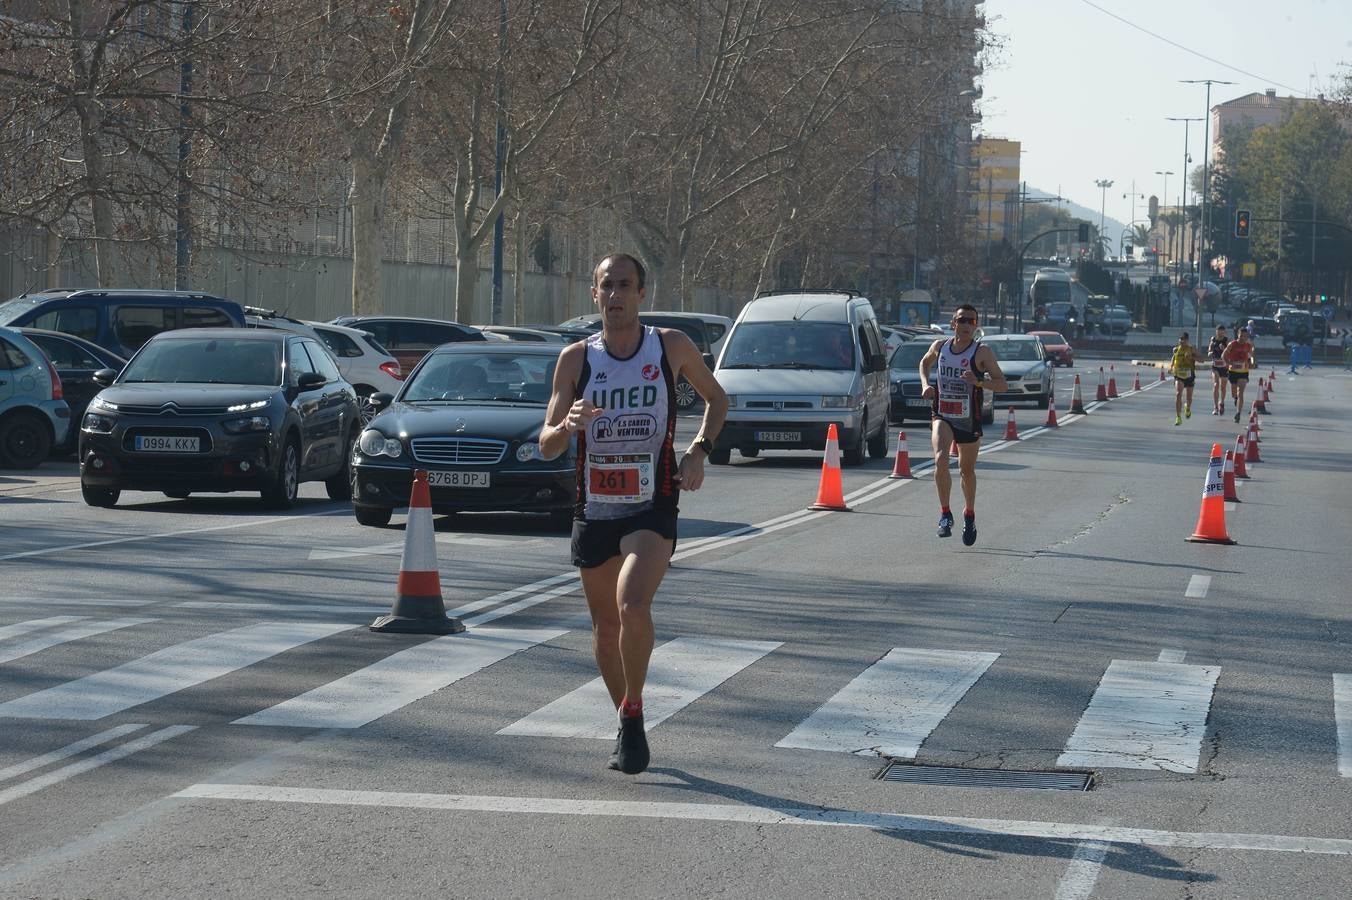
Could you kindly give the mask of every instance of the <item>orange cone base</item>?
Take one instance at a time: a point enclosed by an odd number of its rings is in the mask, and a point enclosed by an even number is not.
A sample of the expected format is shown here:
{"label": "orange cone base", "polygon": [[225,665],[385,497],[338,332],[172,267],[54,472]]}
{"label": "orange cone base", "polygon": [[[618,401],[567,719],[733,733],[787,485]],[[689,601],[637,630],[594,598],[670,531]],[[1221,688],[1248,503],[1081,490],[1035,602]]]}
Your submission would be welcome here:
{"label": "orange cone base", "polygon": [[1043,427],[1054,428],[1059,427],[1056,414],[1055,407],[1049,407],[1047,419]]}
{"label": "orange cone base", "polygon": [[1230,545],[1234,545],[1238,543],[1227,536],[1218,538],[1210,537],[1198,534],[1194,534],[1186,539],[1186,542]]}
{"label": "orange cone base", "polygon": [[441,596],[423,597],[400,593],[396,597],[391,613],[378,618],[368,627],[371,631],[388,633],[445,635],[465,632],[466,628],[459,618],[447,616]]}
{"label": "orange cone base", "polygon": [[853,510],[842,502],[838,506],[830,503],[824,503],[819,501],[807,507],[808,510],[825,511],[850,512]]}

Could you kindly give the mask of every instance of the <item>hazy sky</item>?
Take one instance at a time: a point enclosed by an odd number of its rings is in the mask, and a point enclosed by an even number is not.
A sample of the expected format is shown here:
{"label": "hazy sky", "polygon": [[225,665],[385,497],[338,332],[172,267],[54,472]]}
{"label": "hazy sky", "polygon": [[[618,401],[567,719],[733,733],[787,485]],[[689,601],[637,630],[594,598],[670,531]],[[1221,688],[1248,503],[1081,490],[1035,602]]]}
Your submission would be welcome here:
{"label": "hazy sky", "polygon": [[[1352,0],[1046,0],[986,0],[984,7],[990,29],[1003,43],[984,73],[981,129],[988,135],[1022,141],[1022,176],[1032,186],[1062,195],[1097,211],[1102,196],[1095,179],[1113,179],[1106,198],[1107,215],[1126,223],[1132,218],[1131,191],[1133,178],[1137,194],[1162,195],[1165,179],[1155,171],[1173,171],[1168,180],[1169,206],[1178,200],[1184,145],[1184,124],[1165,121],[1165,116],[1202,117],[1206,109],[1205,85],[1180,85],[1177,80],[1209,78],[1238,82],[1212,86],[1212,104],[1271,87],[1281,96],[1315,94],[1325,90],[1344,63],[1352,63]],[[1202,163],[1204,121],[1190,124],[1189,142],[1195,166]],[[1189,49],[1181,49],[1115,18],[1113,14]],[[1145,217],[1145,201],[1137,199],[1136,218]]]}

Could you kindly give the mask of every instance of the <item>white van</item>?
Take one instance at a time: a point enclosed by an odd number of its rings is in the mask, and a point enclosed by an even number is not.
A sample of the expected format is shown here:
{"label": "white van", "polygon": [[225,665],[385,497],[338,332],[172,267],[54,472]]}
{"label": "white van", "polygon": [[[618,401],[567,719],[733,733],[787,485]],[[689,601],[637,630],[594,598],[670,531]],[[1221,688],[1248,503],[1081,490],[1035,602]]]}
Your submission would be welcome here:
{"label": "white van", "polygon": [[732,449],[753,458],[763,449],[825,449],[828,425],[836,424],[845,465],[859,465],[867,454],[878,459],[888,455],[888,375],[884,345],[871,302],[853,291],[798,291],[761,294],[743,308],[731,329],[714,373],[729,397],[729,413],[709,461],[726,465]]}

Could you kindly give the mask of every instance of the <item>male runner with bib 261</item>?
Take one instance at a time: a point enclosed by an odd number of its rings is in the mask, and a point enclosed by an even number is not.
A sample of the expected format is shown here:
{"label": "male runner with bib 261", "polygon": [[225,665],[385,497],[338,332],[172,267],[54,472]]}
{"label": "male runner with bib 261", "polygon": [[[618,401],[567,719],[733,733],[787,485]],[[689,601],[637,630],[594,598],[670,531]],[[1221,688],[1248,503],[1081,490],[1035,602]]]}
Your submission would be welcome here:
{"label": "male runner with bib 261", "polygon": [[[978,313],[974,306],[963,304],[954,311],[952,322],[955,337],[935,342],[919,363],[919,370],[924,398],[931,400],[933,453],[935,461],[934,478],[940,504],[939,537],[950,537],[954,521],[950,507],[951,478],[948,465],[950,445],[957,442],[961,484],[965,502],[963,544],[972,546],[976,539],[974,504],[976,491],[975,465],[983,432],[981,423],[983,390],[1005,391],[1008,383],[990,348],[974,340]],[[930,383],[929,372],[938,363],[937,383]]]}
{"label": "male runner with bib 261", "polygon": [[[619,731],[608,767],[630,774],[643,772],[650,760],[642,713],[642,693],[654,644],[651,603],[675,549],[679,491],[699,489],[704,479],[704,464],[727,414],[728,399],[690,338],[678,330],[643,326],[638,312],[645,295],[645,272],[639,260],[625,253],[606,255],[595,269],[592,296],[601,314],[602,330],[591,338],[571,344],[560,353],[539,448],[547,460],[562,454],[576,434],[577,495],[572,534],[572,558],[580,574],[593,625],[593,650],[600,673],[619,715]],[[702,428],[677,465],[674,447],[676,423],[675,384],[682,375],[706,402]]]}

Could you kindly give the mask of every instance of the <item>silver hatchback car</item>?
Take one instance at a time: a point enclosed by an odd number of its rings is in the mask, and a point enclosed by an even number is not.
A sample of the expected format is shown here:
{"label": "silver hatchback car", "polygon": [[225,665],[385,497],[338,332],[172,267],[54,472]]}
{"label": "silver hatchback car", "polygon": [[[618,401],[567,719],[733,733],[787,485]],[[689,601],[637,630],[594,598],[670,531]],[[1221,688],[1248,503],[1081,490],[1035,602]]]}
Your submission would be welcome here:
{"label": "silver hatchback car", "polygon": [[63,442],[70,427],[70,410],[64,399],[61,380],[54,366],[38,346],[14,329],[0,327],[0,467],[20,469],[34,468],[47,458],[52,447]]}

